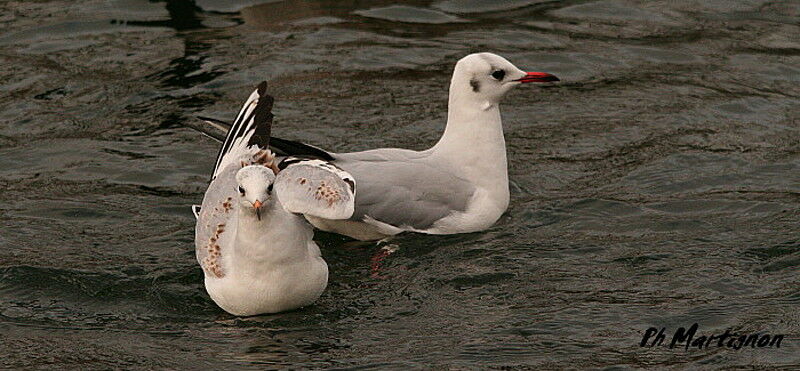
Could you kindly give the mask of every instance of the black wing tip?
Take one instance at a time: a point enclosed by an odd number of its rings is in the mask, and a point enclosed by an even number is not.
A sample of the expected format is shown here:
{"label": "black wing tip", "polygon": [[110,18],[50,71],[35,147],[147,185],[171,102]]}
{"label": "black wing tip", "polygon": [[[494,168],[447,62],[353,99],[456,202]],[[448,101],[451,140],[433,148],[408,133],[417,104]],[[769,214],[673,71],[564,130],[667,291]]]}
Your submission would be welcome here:
{"label": "black wing tip", "polygon": [[347,178],[342,178],[343,181],[349,186],[352,193],[355,193],[355,184],[354,180]]}
{"label": "black wing tip", "polygon": [[278,151],[281,154],[292,156],[310,158],[315,158],[327,161],[331,161],[335,160],[334,156],[323,150],[300,142],[273,137],[270,143],[273,149]]}
{"label": "black wing tip", "polygon": [[[256,88],[257,97],[255,97],[256,105],[249,114],[245,115],[249,110],[249,105],[242,107],[233,124],[228,126],[229,128],[219,152],[214,169],[215,175],[222,160],[230,150],[233,143],[238,139],[252,132],[252,134],[247,144],[249,146],[255,145],[264,149],[268,148],[273,115],[271,112],[275,98],[267,94],[267,89],[268,85],[266,81],[261,81]],[[212,119],[208,122],[214,122],[217,120]]]}
{"label": "black wing tip", "polygon": [[259,96],[257,105],[254,111],[256,116],[261,112],[265,111],[270,114],[274,104],[274,97],[267,93],[268,83],[265,81],[263,81],[257,85],[256,90]]}
{"label": "black wing tip", "polygon": [[257,91],[259,95],[259,99],[253,112],[254,128],[254,132],[249,141],[248,140],[248,145],[256,145],[263,149],[267,149],[270,141],[271,128],[274,116],[271,112],[274,104],[274,97],[266,93],[267,85],[267,81],[263,81],[257,86]]}
{"label": "black wing tip", "polygon": [[267,81],[263,81],[258,84],[256,89],[257,89],[259,95],[261,96],[265,96],[268,85]]}
{"label": "black wing tip", "polygon": [[201,205],[192,205],[191,208],[192,212],[195,217],[195,218],[199,219],[199,214],[201,210]]}

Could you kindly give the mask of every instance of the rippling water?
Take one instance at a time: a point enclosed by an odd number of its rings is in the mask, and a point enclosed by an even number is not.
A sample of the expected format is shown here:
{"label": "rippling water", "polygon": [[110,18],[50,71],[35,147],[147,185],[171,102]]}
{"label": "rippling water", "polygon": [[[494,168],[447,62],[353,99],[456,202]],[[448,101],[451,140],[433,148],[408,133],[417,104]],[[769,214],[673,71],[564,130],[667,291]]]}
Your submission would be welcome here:
{"label": "rippling water", "polygon": [[[388,1],[179,1],[112,0],[0,2],[0,330],[3,367],[213,367],[281,365],[300,367],[517,366],[621,368],[695,366],[800,365],[800,226],[800,4],[796,1],[410,1],[401,5]],[[316,236],[331,269],[330,286],[316,305],[286,314],[239,319],[221,312],[206,295],[194,255],[191,204],[200,202],[218,145],[183,126],[197,114],[230,119],[258,80],[268,79],[277,98],[275,135],[341,151],[390,146],[424,149],[436,140],[444,126],[449,75],[458,58],[474,51],[496,51],[524,69],[552,72],[562,78],[560,85],[517,88],[503,104],[512,191],[511,208],[496,226],[485,232],[450,236],[403,235],[394,241],[400,249],[375,266],[378,247],[319,232]],[[696,321],[705,332],[768,332],[788,335],[781,348],[747,350],[639,348],[645,328],[689,326]]]}

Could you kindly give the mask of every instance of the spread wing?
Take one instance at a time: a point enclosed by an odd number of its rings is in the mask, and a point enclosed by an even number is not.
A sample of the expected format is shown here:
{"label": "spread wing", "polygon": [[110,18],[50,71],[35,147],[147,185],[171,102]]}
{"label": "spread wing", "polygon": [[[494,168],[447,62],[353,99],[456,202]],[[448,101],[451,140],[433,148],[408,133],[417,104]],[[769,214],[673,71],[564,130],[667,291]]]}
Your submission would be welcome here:
{"label": "spread wing", "polygon": [[251,155],[254,150],[268,148],[273,115],[271,111],[275,99],[266,93],[267,83],[262,81],[246,101],[233,124],[227,134],[218,154],[212,178],[214,178],[230,164],[235,164],[243,156]]}
{"label": "spread wing", "polygon": [[285,209],[290,212],[310,215],[327,219],[348,219],[353,215],[356,188],[354,178],[348,173],[325,161],[319,160],[307,160],[288,158],[279,166],[284,168],[278,174],[274,184],[275,194]]}

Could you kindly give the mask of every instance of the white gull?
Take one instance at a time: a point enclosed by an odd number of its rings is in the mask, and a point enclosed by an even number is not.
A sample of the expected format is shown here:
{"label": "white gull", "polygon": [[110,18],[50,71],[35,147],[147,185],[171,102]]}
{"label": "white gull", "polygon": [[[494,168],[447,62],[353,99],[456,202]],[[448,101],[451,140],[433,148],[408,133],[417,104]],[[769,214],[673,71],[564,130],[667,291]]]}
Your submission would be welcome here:
{"label": "white gull", "polygon": [[313,228],[301,215],[312,215],[328,219],[347,219],[353,214],[355,185],[350,175],[320,160],[300,160],[287,165],[276,174],[275,157],[267,148],[271,121],[272,97],[265,94],[266,84],[262,83],[243,108],[243,114],[248,114],[241,131],[228,133],[231,145],[220,152],[220,158],[201,207],[194,206],[197,221],[195,242],[197,259],[204,271],[206,290],[217,305],[231,314],[243,316],[280,312],[311,304],[321,295],[327,284],[329,269],[313,239]]}
{"label": "white gull", "polygon": [[[524,72],[502,57],[489,53],[470,54],[459,60],[454,69],[449,91],[447,123],[442,137],[432,148],[421,151],[392,148],[383,148],[359,152],[341,153],[330,152],[298,142],[275,138],[269,144],[277,155],[323,159],[351,174],[359,185],[359,192],[355,200],[355,211],[349,219],[334,219],[306,213],[305,217],[316,227],[362,240],[375,240],[407,231],[435,234],[449,234],[481,231],[494,224],[508,207],[509,196],[506,149],[499,107],[500,101],[509,90],[523,83],[559,81],[554,75],[540,72]],[[245,117],[240,114],[228,131],[240,131]],[[228,125],[217,120],[206,119],[206,123],[224,131]],[[218,135],[200,129],[213,137]]]}

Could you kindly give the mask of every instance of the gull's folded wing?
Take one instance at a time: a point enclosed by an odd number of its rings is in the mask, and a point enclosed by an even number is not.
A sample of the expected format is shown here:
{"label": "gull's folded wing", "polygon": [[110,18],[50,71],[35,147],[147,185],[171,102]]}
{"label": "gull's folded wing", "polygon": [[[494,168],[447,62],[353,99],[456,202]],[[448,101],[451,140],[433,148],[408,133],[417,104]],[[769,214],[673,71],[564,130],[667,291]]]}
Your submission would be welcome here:
{"label": "gull's folded wing", "polygon": [[348,173],[327,162],[319,160],[304,160],[291,158],[284,161],[285,167],[278,174],[274,184],[274,192],[285,209],[290,212],[309,215],[327,219],[347,219],[351,217],[354,211],[355,191],[355,183],[353,177]]}

